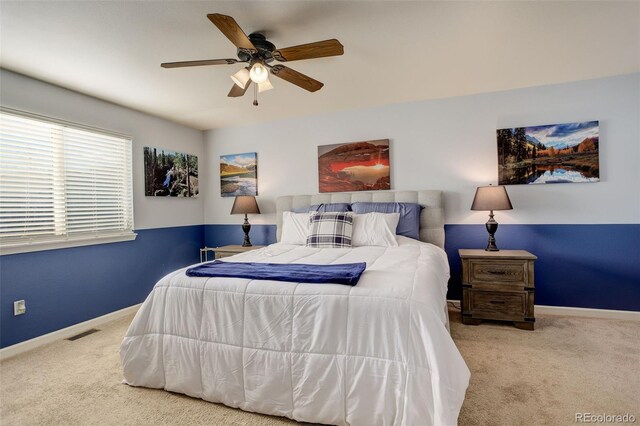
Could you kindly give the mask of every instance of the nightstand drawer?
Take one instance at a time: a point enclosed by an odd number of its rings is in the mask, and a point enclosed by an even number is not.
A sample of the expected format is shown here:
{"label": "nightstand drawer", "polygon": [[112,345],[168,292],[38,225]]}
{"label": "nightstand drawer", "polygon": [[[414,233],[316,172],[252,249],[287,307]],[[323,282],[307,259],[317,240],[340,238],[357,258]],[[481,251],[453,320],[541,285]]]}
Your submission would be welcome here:
{"label": "nightstand drawer", "polygon": [[504,292],[478,291],[469,290],[469,294],[470,310],[473,317],[483,319],[522,320],[525,316],[527,296],[527,292],[514,292],[510,293]]}
{"label": "nightstand drawer", "polygon": [[529,281],[528,277],[527,268],[528,262],[517,260],[503,260],[499,262],[483,260],[469,259],[469,283],[473,284],[478,283],[510,284],[522,287],[525,287]]}
{"label": "nightstand drawer", "polygon": [[536,256],[524,250],[506,250],[491,252],[478,249],[460,249],[459,254],[462,261],[462,319],[464,324],[475,325],[479,324],[484,320],[501,320],[512,321],[516,327],[528,330],[533,330],[535,321],[534,310],[535,286],[534,281],[534,263]]}

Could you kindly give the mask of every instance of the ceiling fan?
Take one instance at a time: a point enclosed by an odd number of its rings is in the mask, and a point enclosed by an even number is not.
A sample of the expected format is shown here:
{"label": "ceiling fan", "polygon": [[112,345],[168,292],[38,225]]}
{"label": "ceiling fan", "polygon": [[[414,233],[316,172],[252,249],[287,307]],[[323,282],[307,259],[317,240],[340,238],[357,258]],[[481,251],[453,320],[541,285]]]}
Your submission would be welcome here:
{"label": "ceiling fan", "polygon": [[237,59],[216,59],[161,63],[162,68],[171,68],[212,65],[228,65],[238,63],[248,63],[248,65],[231,76],[234,83],[228,95],[230,97],[239,97],[244,95],[253,81],[254,84],[254,105],[258,106],[257,93],[274,88],[268,80],[270,70],[271,74],[306,90],[310,92],[314,92],[322,88],[324,84],[299,72],[280,64],[270,64],[274,61],[285,62],[342,55],[344,51],[343,45],[336,39],[332,39],[289,47],[281,49],[276,49],[275,45],[267,40],[263,34],[255,32],[247,36],[237,23],[232,17],[220,14],[207,14],[208,19],[237,47]]}

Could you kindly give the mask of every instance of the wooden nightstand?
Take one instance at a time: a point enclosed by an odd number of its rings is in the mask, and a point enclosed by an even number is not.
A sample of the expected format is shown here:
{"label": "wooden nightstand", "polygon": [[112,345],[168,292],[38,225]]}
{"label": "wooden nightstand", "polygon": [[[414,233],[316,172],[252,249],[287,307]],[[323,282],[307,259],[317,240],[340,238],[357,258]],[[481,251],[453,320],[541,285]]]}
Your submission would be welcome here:
{"label": "wooden nightstand", "polygon": [[208,261],[208,252],[214,252],[214,258],[218,259],[231,256],[253,250],[260,249],[266,246],[260,245],[255,245],[247,247],[244,247],[240,245],[226,245],[228,246],[217,247],[213,248],[207,247],[200,249],[200,258],[201,262]]}
{"label": "wooden nightstand", "polygon": [[462,323],[475,325],[480,324],[483,320],[495,320],[512,321],[515,326],[522,329],[533,330],[535,321],[534,310],[534,296],[535,292],[534,277],[534,263],[536,256],[524,250],[502,250],[494,252],[490,252],[480,249],[459,249],[459,254],[462,261],[462,284],[463,288],[462,303]]}

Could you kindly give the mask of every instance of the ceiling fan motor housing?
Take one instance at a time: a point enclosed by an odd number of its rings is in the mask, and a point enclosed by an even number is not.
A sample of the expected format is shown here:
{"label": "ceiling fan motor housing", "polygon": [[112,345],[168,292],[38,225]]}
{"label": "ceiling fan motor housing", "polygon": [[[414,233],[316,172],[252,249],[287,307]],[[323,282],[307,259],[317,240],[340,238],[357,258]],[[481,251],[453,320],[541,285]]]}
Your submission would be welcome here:
{"label": "ceiling fan motor housing", "polygon": [[253,55],[249,52],[242,48],[238,48],[237,55],[240,61],[246,62],[250,62],[254,59],[260,59],[266,62],[273,60],[272,52],[275,50],[275,45],[267,40],[263,34],[259,33],[251,33],[248,37],[251,42],[255,47],[258,51],[258,53]]}

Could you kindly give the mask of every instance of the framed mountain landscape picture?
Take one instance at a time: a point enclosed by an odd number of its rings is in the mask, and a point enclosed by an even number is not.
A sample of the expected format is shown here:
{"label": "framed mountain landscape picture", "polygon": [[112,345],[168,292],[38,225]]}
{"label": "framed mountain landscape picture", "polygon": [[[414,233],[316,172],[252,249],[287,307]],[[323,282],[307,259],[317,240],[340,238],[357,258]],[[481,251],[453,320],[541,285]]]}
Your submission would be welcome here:
{"label": "framed mountain landscape picture", "polygon": [[220,173],[221,197],[234,197],[240,195],[258,195],[257,190],[257,154],[255,153],[247,153],[226,155],[220,156]]}
{"label": "framed mountain landscape picture", "polygon": [[389,139],[358,142],[318,146],[319,193],[376,190],[390,190],[390,184]]}
{"label": "framed mountain landscape picture", "polygon": [[571,123],[501,129],[497,130],[498,165],[499,185],[599,182],[600,178],[599,167],[599,121],[588,121],[587,122]]}
{"label": "framed mountain landscape picture", "polygon": [[198,156],[182,153],[160,148],[148,147],[144,147],[143,150],[145,174],[145,196],[168,197],[197,197],[199,193],[198,174]]}

